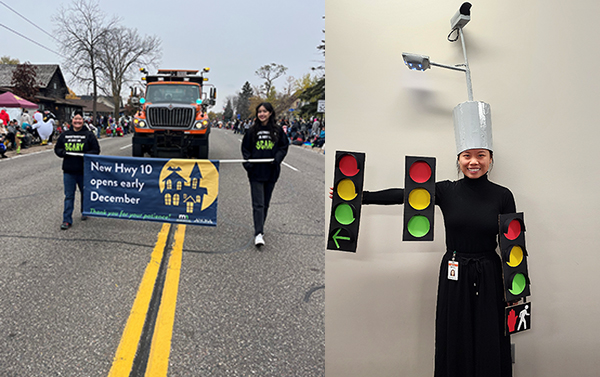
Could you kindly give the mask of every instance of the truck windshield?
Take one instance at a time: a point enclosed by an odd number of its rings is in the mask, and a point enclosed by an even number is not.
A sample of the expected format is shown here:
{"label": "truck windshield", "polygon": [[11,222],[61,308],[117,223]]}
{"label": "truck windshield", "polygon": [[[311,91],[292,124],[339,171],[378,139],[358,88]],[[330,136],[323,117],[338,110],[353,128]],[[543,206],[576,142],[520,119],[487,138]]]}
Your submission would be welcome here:
{"label": "truck windshield", "polygon": [[146,101],[154,103],[164,102],[179,103],[187,103],[185,104],[195,103],[200,97],[199,87],[194,85],[168,84],[161,84],[157,85],[148,85],[146,93]]}

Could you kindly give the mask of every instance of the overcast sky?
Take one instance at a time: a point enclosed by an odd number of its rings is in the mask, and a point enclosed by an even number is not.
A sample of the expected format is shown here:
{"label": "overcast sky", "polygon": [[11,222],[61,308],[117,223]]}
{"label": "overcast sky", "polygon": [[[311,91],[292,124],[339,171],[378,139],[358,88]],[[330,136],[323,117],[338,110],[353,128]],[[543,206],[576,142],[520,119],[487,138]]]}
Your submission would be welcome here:
{"label": "overcast sky", "polygon": [[[278,0],[216,0],[212,1],[170,0],[138,0],[100,0],[100,7],[108,16],[119,15],[122,25],[137,29],[140,35],[157,35],[162,41],[162,59],[159,68],[190,69],[212,68],[207,78],[218,88],[218,103],[212,110],[216,112],[223,110],[225,96],[237,94],[245,82],[258,86],[262,81],[253,73],[261,66],[272,63],[282,64],[288,67],[287,75],[297,78],[311,72],[311,67],[319,65],[323,57],[316,48],[324,38],[325,20],[325,0],[306,0],[300,1]],[[63,58],[19,36],[4,27],[10,28],[52,50],[59,52],[59,47],[53,39],[24,20],[5,6],[7,5],[50,34],[57,28],[52,19],[60,5],[68,6],[72,1],[10,0],[0,0],[0,56],[7,56],[35,64],[62,64]],[[281,90],[285,83],[285,76],[275,81],[276,89]],[[63,70],[68,85],[77,88],[68,73]],[[76,94],[83,94],[79,89]]]}

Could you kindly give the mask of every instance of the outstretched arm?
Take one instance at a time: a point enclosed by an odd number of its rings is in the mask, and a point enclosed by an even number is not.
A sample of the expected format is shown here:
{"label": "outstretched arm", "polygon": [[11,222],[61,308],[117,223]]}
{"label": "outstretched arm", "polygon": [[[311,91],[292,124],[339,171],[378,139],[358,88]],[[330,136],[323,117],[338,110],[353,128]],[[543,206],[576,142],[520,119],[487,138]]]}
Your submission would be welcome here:
{"label": "outstretched arm", "polygon": [[[404,204],[404,189],[395,188],[393,189],[389,189],[371,192],[372,191],[363,191],[362,198],[362,204],[367,205],[371,204],[380,205],[385,205]],[[333,197],[333,187],[330,187],[329,196],[331,200]]]}
{"label": "outstretched arm", "polygon": [[362,204],[369,205],[367,204],[386,205],[404,204],[404,189],[396,188],[392,188],[394,189],[389,189],[371,192],[369,191],[363,191]]}

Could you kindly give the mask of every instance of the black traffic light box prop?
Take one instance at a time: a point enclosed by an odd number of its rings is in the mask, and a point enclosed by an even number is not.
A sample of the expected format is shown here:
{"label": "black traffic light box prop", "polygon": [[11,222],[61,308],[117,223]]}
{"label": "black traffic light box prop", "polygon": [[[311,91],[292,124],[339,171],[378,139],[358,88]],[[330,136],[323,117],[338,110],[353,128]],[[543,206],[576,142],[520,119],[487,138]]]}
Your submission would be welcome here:
{"label": "black traffic light box prop", "polygon": [[406,156],[405,161],[404,215],[403,241],[433,241],[433,233],[435,207],[435,175],[436,161],[434,157],[424,157]]}
{"label": "black traffic light box prop", "polygon": [[528,271],[527,254],[525,243],[525,230],[523,213],[499,214],[499,230],[500,246],[503,268],[504,288],[506,301],[515,301],[530,295],[530,283]]}
{"label": "black traffic light box prop", "polygon": [[330,222],[327,245],[327,249],[356,252],[360,218],[364,177],[365,154],[356,152],[336,151],[334,179],[333,193]]}

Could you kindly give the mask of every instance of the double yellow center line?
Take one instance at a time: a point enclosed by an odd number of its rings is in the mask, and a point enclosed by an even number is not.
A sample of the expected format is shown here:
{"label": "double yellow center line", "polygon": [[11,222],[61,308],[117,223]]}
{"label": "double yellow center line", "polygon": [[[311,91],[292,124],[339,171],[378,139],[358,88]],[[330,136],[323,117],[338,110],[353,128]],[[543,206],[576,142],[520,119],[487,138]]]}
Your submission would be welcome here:
{"label": "double yellow center line", "polygon": [[[182,252],[186,226],[181,224],[177,225],[173,235],[171,225],[164,223],[160,232],[149,263],[145,271],[113,362],[109,377],[141,376],[143,371],[145,376],[167,376],[169,357],[182,258]],[[173,239],[172,246],[168,245],[170,239]],[[168,265],[164,264],[168,255]]]}

